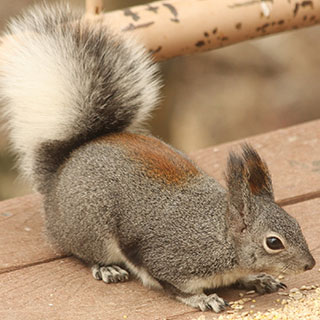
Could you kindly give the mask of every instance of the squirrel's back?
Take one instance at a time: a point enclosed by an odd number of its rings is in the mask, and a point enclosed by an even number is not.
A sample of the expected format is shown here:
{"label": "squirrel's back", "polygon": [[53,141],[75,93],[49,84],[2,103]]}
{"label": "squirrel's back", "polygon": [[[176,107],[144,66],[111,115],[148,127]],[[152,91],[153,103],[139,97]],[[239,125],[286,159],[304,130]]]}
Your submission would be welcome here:
{"label": "squirrel's back", "polygon": [[97,137],[110,133],[137,129],[154,107],[158,99],[159,83],[157,76],[157,69],[143,47],[130,38],[114,33],[100,20],[91,21],[80,12],[76,12],[65,5],[49,7],[44,6],[31,9],[21,17],[12,21],[0,47],[0,95],[4,100],[13,149],[18,153],[22,170],[38,186],[49,172],[53,172],[68,156],[73,149]]}

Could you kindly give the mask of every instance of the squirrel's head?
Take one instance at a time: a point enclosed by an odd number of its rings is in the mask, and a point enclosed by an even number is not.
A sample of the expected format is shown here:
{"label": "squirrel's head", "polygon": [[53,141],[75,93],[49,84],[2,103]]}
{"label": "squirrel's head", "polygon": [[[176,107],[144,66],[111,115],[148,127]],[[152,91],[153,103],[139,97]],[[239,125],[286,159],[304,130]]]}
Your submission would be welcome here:
{"label": "squirrel's head", "polygon": [[310,252],[298,222],[275,203],[271,177],[266,164],[252,146],[246,144],[242,146],[243,152],[241,156],[231,152],[229,156],[226,177],[228,192],[228,206],[227,219],[228,229],[235,244],[236,254],[238,259],[239,267],[259,273],[264,272],[276,275],[297,273],[312,269],[315,265],[315,261]]}

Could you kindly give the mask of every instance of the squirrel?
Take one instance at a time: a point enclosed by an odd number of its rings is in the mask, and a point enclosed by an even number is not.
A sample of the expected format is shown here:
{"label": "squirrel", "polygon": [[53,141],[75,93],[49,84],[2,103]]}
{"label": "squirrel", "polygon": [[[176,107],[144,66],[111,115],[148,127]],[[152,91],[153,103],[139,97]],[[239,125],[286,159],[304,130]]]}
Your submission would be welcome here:
{"label": "squirrel", "polygon": [[225,175],[227,188],[223,187],[184,154],[145,131],[143,124],[158,103],[161,84],[158,67],[145,48],[129,35],[114,33],[112,28],[98,19],[93,22],[80,12],[63,5],[50,6],[43,3],[30,9],[20,17],[11,21],[0,46],[0,86],[13,149],[17,152],[20,169],[43,197],[46,234],[51,242],[64,252],[76,256],[90,266],[94,278],[109,283],[127,281],[130,275],[140,279],[145,286],[164,290],[167,294],[188,305],[201,310],[223,311],[229,304],[215,293],[205,293],[210,289],[232,285],[239,288],[253,289],[262,294],[276,291],[287,286],[275,278],[280,274],[293,274],[312,269],[315,264],[298,222],[275,203],[271,177],[267,165],[251,145],[243,143],[241,152],[230,152]]}

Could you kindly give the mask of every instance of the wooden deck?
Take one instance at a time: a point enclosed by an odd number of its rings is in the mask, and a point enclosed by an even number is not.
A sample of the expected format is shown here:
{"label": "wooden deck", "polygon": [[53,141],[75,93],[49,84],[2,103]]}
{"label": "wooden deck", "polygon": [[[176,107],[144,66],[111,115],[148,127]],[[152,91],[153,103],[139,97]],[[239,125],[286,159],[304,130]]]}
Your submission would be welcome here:
{"label": "wooden deck", "polygon": [[[73,257],[64,257],[52,249],[43,236],[43,220],[41,216],[41,198],[37,195],[32,195],[0,203],[0,320],[57,319],[103,319],[107,320],[120,319],[138,320],[151,319],[189,320],[205,315],[205,319],[213,319],[218,316],[210,312],[202,313],[181,304],[167,297],[161,292],[146,289],[137,281],[108,285],[93,279],[89,269]],[[246,139],[255,146],[268,163],[273,179],[276,199],[291,214],[297,218],[301,225],[312,252],[318,263],[320,262],[320,246],[319,242],[320,218],[320,120]],[[207,172],[223,183],[223,175],[228,151],[240,142],[235,142],[198,151],[191,154],[192,158]],[[289,288],[320,283],[319,264],[313,270],[284,280]],[[272,307],[279,307],[278,293],[255,297],[256,301],[254,311],[263,311]],[[239,299],[239,291],[228,289],[220,290],[220,295],[229,300]]]}

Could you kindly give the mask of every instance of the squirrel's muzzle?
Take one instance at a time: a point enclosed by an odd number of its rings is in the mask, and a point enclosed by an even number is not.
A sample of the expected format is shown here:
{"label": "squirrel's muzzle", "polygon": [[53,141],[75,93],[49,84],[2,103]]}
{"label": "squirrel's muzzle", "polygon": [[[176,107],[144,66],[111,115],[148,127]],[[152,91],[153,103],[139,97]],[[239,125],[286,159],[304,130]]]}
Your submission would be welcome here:
{"label": "squirrel's muzzle", "polygon": [[304,271],[307,271],[313,269],[314,265],[315,267],[316,262],[314,258],[310,255],[310,260],[304,267]]}

